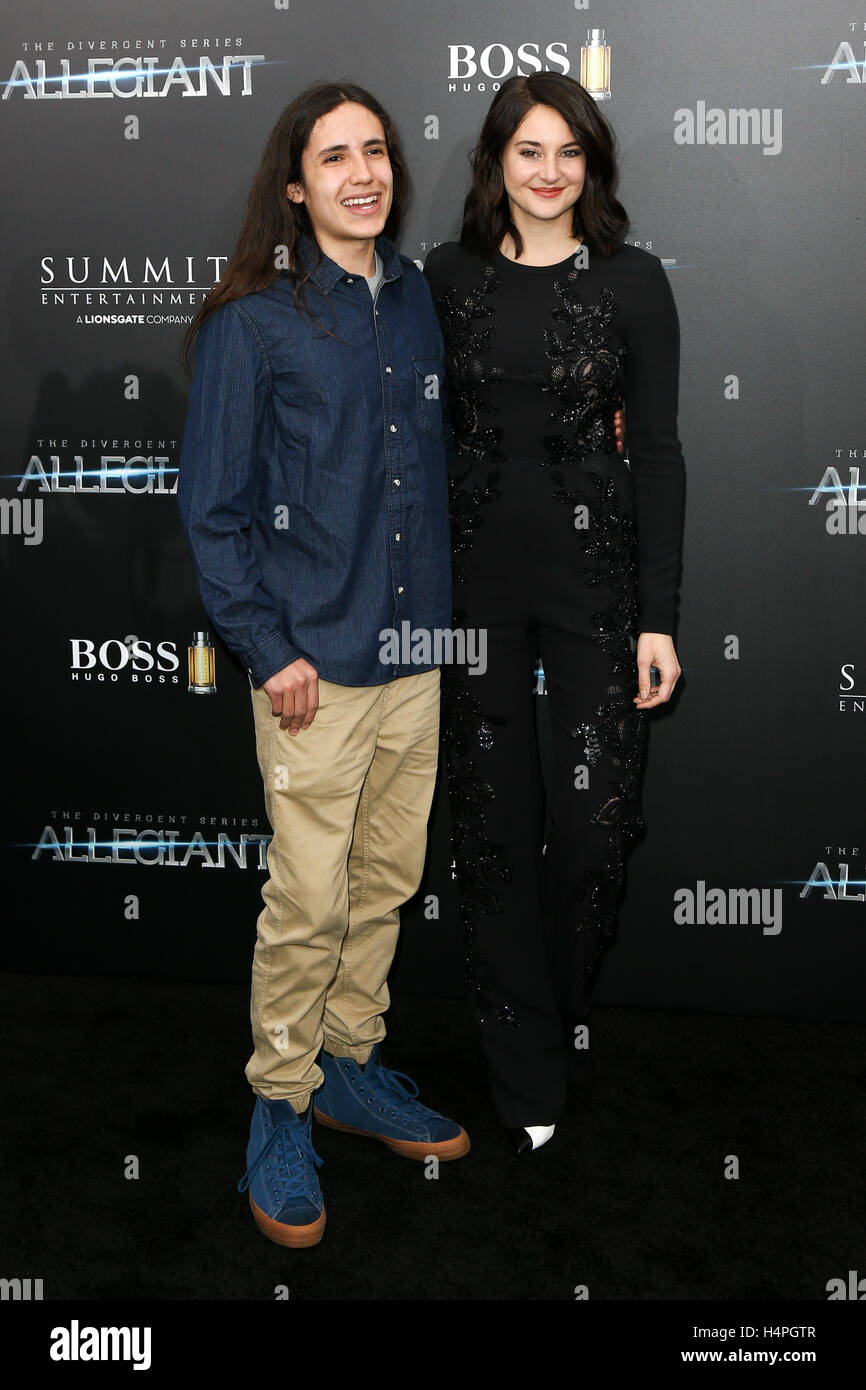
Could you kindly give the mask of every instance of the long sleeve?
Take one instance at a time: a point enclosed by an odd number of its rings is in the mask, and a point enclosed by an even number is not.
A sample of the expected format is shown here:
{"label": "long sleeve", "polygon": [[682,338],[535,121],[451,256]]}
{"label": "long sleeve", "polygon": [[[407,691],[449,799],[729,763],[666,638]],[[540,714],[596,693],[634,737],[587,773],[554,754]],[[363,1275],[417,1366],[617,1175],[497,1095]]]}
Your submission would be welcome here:
{"label": "long sleeve", "polygon": [[277,607],[263,586],[260,564],[251,538],[260,422],[272,387],[267,359],[241,306],[235,300],[220,307],[203,324],[197,339],[196,363],[181,450],[177,499],[183,527],[193,558],[203,605],[221,637],[243,662],[256,687],[300,655],[284,631]]}
{"label": "long sleeve", "polygon": [[623,392],[625,405],[627,449],[634,489],[637,520],[639,565],[638,630],[673,635],[676,621],[680,575],[685,476],[683,456],[677,430],[680,353],[679,321],[674,298],[662,263],[656,258],[646,282],[635,287],[629,310]]}

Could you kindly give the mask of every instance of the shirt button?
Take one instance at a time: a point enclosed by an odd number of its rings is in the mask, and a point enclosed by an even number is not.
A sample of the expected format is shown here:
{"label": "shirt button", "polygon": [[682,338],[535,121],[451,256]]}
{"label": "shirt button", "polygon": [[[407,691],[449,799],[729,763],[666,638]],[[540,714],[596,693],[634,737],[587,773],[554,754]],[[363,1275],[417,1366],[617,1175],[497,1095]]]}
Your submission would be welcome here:
{"label": "shirt button", "polygon": [[404,590],[403,591],[403,586],[398,586],[398,591],[397,589],[398,594],[402,594]]}
{"label": "shirt button", "polygon": [[392,370],[391,366],[387,366],[386,365],[385,370],[387,374],[391,374]]}
{"label": "shirt button", "polygon": [[400,486],[400,479],[396,477],[393,481],[395,486]]}
{"label": "shirt button", "polygon": [[392,423],[390,426],[390,431],[393,432],[397,432],[397,425]]}
{"label": "shirt button", "polygon": [[395,538],[398,542],[401,538],[401,532],[400,534],[399,532],[395,534]]}
{"label": "shirt button", "polygon": [[353,278],[348,278],[347,281],[348,284],[350,284],[354,283]]}

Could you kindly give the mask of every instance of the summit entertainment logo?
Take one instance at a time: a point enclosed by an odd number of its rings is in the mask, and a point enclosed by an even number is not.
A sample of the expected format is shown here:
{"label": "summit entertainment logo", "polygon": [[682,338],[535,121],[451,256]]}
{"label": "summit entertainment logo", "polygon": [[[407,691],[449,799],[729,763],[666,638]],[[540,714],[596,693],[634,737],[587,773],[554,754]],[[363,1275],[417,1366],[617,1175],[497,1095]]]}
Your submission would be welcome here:
{"label": "summit entertainment logo", "polygon": [[839,667],[838,702],[838,713],[866,713],[866,683],[862,678],[858,679],[855,674],[857,664],[853,662],[846,662]]}
{"label": "summit entertainment logo", "polygon": [[[79,308],[124,310],[151,307],[174,309],[199,306],[219,278],[228,259],[227,255],[207,254],[173,254],[137,255],[96,253],[77,255],[43,255],[40,260],[39,301],[43,307],[73,306]],[[135,322],[187,322],[190,316],[136,315],[117,313],[113,314],[77,316],[79,322],[120,318]]]}

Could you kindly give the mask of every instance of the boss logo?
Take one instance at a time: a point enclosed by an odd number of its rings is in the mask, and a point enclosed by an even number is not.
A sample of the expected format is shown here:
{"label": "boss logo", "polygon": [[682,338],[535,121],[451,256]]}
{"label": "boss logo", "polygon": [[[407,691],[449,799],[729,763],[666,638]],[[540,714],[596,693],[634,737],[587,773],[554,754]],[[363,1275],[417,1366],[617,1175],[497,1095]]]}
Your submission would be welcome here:
{"label": "boss logo", "polygon": [[449,45],[449,79],[468,79],[480,74],[492,80],[501,80],[513,74],[524,76],[540,71],[554,71],[566,74],[571,70],[565,42],[554,42],[547,45],[542,52],[539,43],[521,43],[515,52],[503,43],[491,43],[478,52],[473,45],[465,44]]}
{"label": "boss logo", "polygon": [[180,662],[174,641],[160,641],[155,643],[137,638],[107,639],[97,647],[93,640],[84,638],[70,639],[71,651],[71,670],[76,671],[99,669],[115,673],[129,668],[137,672],[173,672],[179,668]]}

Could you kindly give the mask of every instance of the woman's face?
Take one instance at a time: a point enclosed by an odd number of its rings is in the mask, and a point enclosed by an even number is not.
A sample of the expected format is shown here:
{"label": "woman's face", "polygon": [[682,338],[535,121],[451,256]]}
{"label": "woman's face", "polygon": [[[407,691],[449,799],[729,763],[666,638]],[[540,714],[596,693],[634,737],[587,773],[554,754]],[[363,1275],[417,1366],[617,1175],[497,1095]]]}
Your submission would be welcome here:
{"label": "woman's face", "polygon": [[586,170],[586,157],[570,128],[560,114],[551,107],[535,104],[521,123],[503,150],[501,162],[505,186],[514,220],[515,209],[530,217],[548,223],[568,213],[567,227],[571,226],[571,210],[582,193]]}

